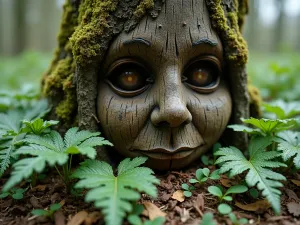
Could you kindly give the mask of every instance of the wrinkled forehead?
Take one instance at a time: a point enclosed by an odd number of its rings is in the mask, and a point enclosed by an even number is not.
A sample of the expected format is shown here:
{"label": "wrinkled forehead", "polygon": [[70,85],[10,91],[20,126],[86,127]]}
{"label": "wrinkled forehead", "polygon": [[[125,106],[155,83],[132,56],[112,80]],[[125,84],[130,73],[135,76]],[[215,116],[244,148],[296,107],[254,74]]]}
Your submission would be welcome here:
{"label": "wrinkled forehead", "polygon": [[110,47],[108,54],[109,60],[115,58],[116,52],[122,52],[123,47],[130,48],[143,45],[147,45],[152,52],[159,52],[166,55],[166,57],[176,57],[180,59],[190,57],[193,53],[196,56],[200,54],[213,54],[221,60],[223,55],[222,46],[221,42],[212,27],[206,5],[205,0],[166,0],[157,18],[153,19],[151,15],[149,15],[142,19],[135,29],[128,33],[123,32],[116,38]]}
{"label": "wrinkled forehead", "polygon": [[162,10],[157,19],[154,20],[149,16],[142,20],[138,27],[129,34],[128,33],[128,37],[143,37],[149,39],[149,38],[154,42],[157,40],[166,39],[166,37],[176,37],[179,44],[185,44],[184,41],[188,44],[194,43],[198,40],[206,38],[216,43],[218,42],[218,38],[215,32],[213,32],[209,16],[205,2],[205,0],[167,0],[164,5]]}

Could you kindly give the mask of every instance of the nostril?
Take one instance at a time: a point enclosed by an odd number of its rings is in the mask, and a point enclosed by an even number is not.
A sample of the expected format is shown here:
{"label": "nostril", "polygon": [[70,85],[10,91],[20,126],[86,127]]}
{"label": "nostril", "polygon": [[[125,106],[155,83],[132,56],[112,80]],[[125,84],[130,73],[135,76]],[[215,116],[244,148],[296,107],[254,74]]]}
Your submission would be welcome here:
{"label": "nostril", "polygon": [[165,121],[162,121],[158,123],[157,126],[162,127],[170,127],[170,123]]}

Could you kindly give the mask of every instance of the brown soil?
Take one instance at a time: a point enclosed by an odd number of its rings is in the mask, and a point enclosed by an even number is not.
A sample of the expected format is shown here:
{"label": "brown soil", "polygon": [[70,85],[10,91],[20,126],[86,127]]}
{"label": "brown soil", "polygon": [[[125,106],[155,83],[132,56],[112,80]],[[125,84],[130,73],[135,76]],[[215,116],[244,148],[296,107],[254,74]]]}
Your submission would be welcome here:
{"label": "brown soil", "polygon": [[[88,204],[84,202],[83,197],[66,194],[65,186],[58,175],[53,171],[47,173],[47,178],[38,181],[38,186],[33,187],[27,182],[23,182],[20,186],[28,189],[24,194],[23,200],[15,200],[10,197],[0,200],[0,225],[35,225],[39,224],[48,225],[52,224],[63,225],[68,223],[74,215],[81,211],[86,211],[93,218],[84,222],[72,223],[72,225],[77,224],[104,224],[103,218],[99,212],[92,204]],[[217,211],[218,199],[207,192],[207,187],[211,185],[231,185],[231,183],[238,183],[240,179],[228,180],[224,175],[220,181],[216,181],[208,180],[205,184],[200,186],[196,185],[196,190],[193,191],[192,197],[186,199],[182,202],[172,199],[173,192],[181,189],[181,183],[188,183],[189,178],[194,178],[195,170],[205,166],[199,162],[189,168],[181,171],[172,171],[164,174],[156,173],[161,182],[158,186],[158,199],[151,199],[147,196],[143,196],[141,202],[150,201],[167,214],[166,218],[167,220],[166,224],[171,225],[193,224],[198,225],[204,212],[213,212],[218,224],[232,224],[228,217],[219,215]],[[300,203],[300,188],[295,185],[290,179],[295,179],[300,180],[300,174],[295,174],[289,177],[282,188],[281,205],[281,216],[275,216],[271,208],[266,207],[262,207],[254,212],[247,212],[235,206],[237,201],[243,204],[248,204],[259,200],[254,200],[248,193],[235,196],[233,202],[229,203],[233,208],[233,211],[237,217],[249,219],[250,224],[291,225],[300,225],[300,218],[290,214],[287,205],[292,202]],[[45,209],[54,203],[59,203],[63,204],[62,208],[54,214],[54,219],[32,216],[31,211],[38,208]],[[0,188],[6,181],[8,176],[4,176],[0,181]],[[209,167],[213,170],[215,168]]]}

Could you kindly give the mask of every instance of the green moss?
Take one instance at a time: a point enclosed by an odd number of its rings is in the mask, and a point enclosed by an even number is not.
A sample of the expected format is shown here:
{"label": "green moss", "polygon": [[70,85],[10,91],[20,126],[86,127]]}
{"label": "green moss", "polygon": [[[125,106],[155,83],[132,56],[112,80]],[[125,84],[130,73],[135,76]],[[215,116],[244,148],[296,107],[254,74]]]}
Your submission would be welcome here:
{"label": "green moss", "polygon": [[258,88],[257,88],[251,84],[248,84],[248,90],[250,98],[250,116],[257,118],[261,117],[262,115],[261,109],[262,103],[262,99],[259,91]]}
{"label": "green moss", "polygon": [[102,1],[92,0],[85,0],[81,5],[79,11],[79,25],[70,39],[71,44],[73,53],[75,60],[78,64],[83,65],[88,64],[93,62],[95,57],[99,56],[102,52],[101,44],[99,41],[103,35],[105,30],[108,26],[107,19],[111,12],[115,11],[117,6],[118,2],[117,0]]}
{"label": "green moss", "polygon": [[153,8],[154,6],[154,0],[142,0],[138,6],[137,7],[135,13],[134,11],[134,16],[137,18],[141,18],[144,14],[145,16],[146,11]]}
{"label": "green moss", "polygon": [[238,17],[239,13],[238,8],[238,1],[236,0],[236,6],[237,8],[233,11],[228,12],[226,16],[221,4],[221,0],[214,1],[210,1],[208,5],[209,10],[211,14],[211,18],[216,29],[220,33],[225,37],[225,41],[226,45],[224,45],[225,55],[228,61],[232,62],[235,66],[246,65],[248,57],[248,52],[247,45],[240,32]]}

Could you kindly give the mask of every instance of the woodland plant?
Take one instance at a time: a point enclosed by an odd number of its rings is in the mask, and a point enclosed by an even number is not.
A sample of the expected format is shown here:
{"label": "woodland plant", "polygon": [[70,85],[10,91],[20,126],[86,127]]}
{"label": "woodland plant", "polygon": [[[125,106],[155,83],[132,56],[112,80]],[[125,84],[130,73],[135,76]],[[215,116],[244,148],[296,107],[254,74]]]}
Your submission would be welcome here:
{"label": "woodland plant", "polygon": [[224,201],[223,200],[227,201],[231,201],[233,200],[232,196],[228,196],[231,194],[238,194],[246,192],[249,189],[246,186],[242,185],[234,185],[236,186],[231,186],[224,194],[222,188],[217,186],[210,186],[208,187],[208,191],[215,196],[217,196],[220,202]]}
{"label": "woodland plant", "polygon": [[204,169],[199,169],[197,170],[195,175],[196,175],[195,179],[190,179],[189,182],[193,184],[197,183],[202,184],[208,180],[209,179],[216,180],[220,179],[219,171],[217,170],[216,170],[211,173],[210,174],[210,170],[207,168],[202,168]]}
{"label": "woodland plant", "polygon": [[[96,153],[95,146],[110,145],[112,144],[101,137],[99,132],[79,131],[79,128],[74,127],[68,130],[63,139],[58,132],[52,130],[48,133],[43,135],[35,135],[37,134],[28,135],[18,143],[23,143],[24,145],[15,151],[14,155],[23,155],[24,157],[16,162],[13,166],[12,174],[7,182],[3,187],[3,191],[7,191],[22,180],[28,178],[34,172],[41,173],[45,168],[47,164],[55,168],[65,183],[68,191],[71,189],[71,184],[70,180],[72,160],[72,155],[81,154],[93,159],[96,157]],[[29,126],[29,129],[40,130],[42,125],[43,127],[45,123],[40,122],[35,124],[37,126]],[[61,166],[61,171],[60,169],[56,166]]]}
{"label": "woodland plant", "polygon": [[[79,178],[80,180],[75,186],[75,188],[85,188],[90,189],[87,193],[85,199],[88,202],[93,201],[96,207],[101,208],[105,219],[106,225],[120,225],[122,222],[126,214],[132,212],[133,208],[133,203],[141,198],[141,194],[138,192],[143,192],[152,197],[157,197],[157,190],[155,186],[159,181],[153,174],[151,169],[139,166],[146,162],[147,158],[143,157],[138,157],[131,160],[128,158],[122,161],[117,168],[117,174],[115,175],[111,166],[106,162],[95,160],[85,160],[80,166],[72,175],[75,178]],[[160,220],[159,220],[154,224],[159,224]]]}

